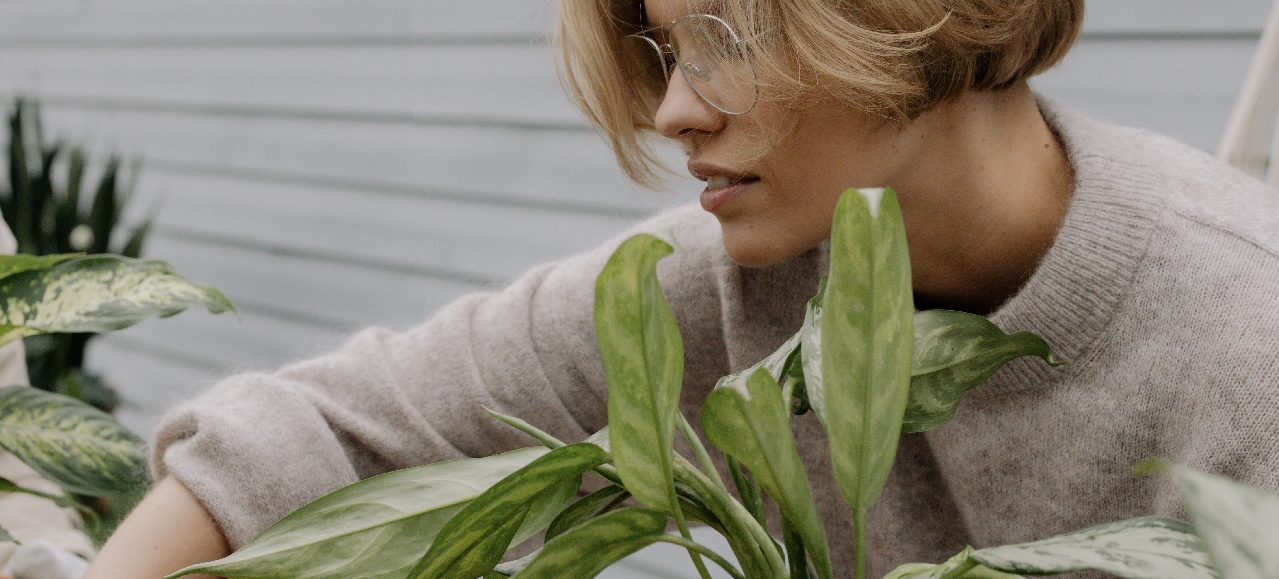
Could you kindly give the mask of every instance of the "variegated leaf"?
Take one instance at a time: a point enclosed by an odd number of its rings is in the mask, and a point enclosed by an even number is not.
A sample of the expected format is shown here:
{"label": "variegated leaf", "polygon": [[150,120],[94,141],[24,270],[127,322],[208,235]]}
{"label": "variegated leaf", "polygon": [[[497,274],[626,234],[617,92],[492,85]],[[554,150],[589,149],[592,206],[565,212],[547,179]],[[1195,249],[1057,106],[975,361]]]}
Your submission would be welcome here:
{"label": "variegated leaf", "polygon": [[1047,343],[1041,337],[1029,332],[1005,333],[984,317],[968,313],[944,310],[929,310],[914,314],[914,345],[911,384],[902,430],[906,432],[920,432],[941,426],[952,418],[964,393],[979,386],[1009,361],[1027,355],[1037,356],[1054,366],[1062,363],[1054,359]]}
{"label": "variegated leaf", "polygon": [[1171,466],[1171,470],[1179,481],[1187,513],[1195,529],[1211,553],[1222,576],[1232,579],[1272,579],[1279,576],[1279,493],[1248,486],[1223,477],[1207,474],[1183,466]]}
{"label": "variegated leaf", "polygon": [[1213,579],[1217,577],[1209,556],[1203,544],[1185,522],[1162,517],[1143,517],[1095,526],[1030,543],[989,548],[971,552],[970,559],[997,570],[1012,573],[1035,575],[1066,573],[1088,569],[1093,569],[1128,579]]}
{"label": "variegated leaf", "polygon": [[0,317],[0,343],[41,332],[104,332],[128,327],[150,316],[168,317],[193,306],[203,307],[214,314],[234,310],[231,302],[219,291],[211,287],[195,284],[178,275],[168,264],[160,261],[145,261],[109,255],[97,255],[66,260],[49,268],[21,271],[0,280]]}
{"label": "variegated leaf", "polygon": [[298,509],[268,528],[237,552],[221,560],[190,566],[169,577],[202,572],[227,577],[259,579],[285,577],[296,579],[403,579],[418,561],[447,522],[476,497],[507,476],[550,451],[537,446],[483,458],[449,461],[391,472],[352,484]]}
{"label": "variegated leaf", "polygon": [[0,387],[0,445],[48,479],[73,492],[96,496],[134,492],[149,484],[146,443],[110,416],[78,400],[25,386]]}
{"label": "variegated leaf", "polygon": [[63,261],[82,256],[79,254],[64,254],[39,256],[24,254],[0,255],[0,279],[25,271],[47,269]]}

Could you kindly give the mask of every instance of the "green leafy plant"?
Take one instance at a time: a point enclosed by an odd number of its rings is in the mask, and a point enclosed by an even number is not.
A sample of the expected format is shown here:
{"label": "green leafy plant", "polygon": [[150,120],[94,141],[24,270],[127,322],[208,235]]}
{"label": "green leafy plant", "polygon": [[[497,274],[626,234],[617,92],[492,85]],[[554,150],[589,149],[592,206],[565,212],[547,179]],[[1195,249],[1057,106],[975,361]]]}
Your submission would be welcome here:
{"label": "green leafy plant", "polygon": [[[17,253],[42,256],[82,252],[139,258],[151,227],[150,218],[133,227],[121,244],[115,239],[121,216],[130,196],[139,169],[135,163],[126,180],[119,157],[110,157],[102,169],[90,198],[87,189],[88,157],[82,147],[45,143],[38,103],[18,96],[9,115],[8,190],[0,192],[0,211],[18,243]],[[25,340],[28,366],[32,385],[44,390],[68,394],[108,411],[115,406],[115,394],[98,375],[83,371],[85,349],[96,332],[81,331],[41,334]]]}
{"label": "green leafy plant", "polygon": [[[656,278],[656,262],[677,249],[672,241],[641,234],[622,243],[596,280],[595,325],[608,382],[608,427],[580,443],[566,444],[518,418],[491,413],[549,448],[407,469],[355,483],[287,516],[229,558],[192,566],[170,576],[204,572],[234,578],[586,578],[650,544],[665,542],[684,547],[705,579],[708,560],[736,578],[829,579],[835,575],[821,519],[789,425],[794,413],[814,412],[827,431],[835,478],[852,511],[856,536],[854,577],[865,577],[867,511],[885,484],[901,433],[939,427],[952,417],[963,393],[980,385],[1002,365],[1020,356],[1036,356],[1058,365],[1044,340],[1025,332],[1007,335],[982,317],[957,312],[913,311],[909,263],[900,211],[891,189],[846,193],[836,209],[831,245],[831,272],[808,305],[802,329],[760,364],[721,379],[703,403],[702,428],[713,447],[723,452],[734,494],[678,406],[684,353],[675,321]],[[887,576],[893,579],[1003,578],[1093,569],[1132,579],[1215,577],[1213,555],[1226,570],[1253,563],[1258,550],[1238,546],[1256,537],[1202,530],[1231,526],[1220,518],[1254,516],[1255,505],[1268,501],[1272,513],[1279,501],[1269,494],[1224,505],[1189,509],[1205,540],[1185,522],[1150,516],[1097,526],[1031,543],[960,552],[947,562],[902,565]],[[1187,505],[1221,499],[1220,481],[1176,467],[1187,487]],[[735,564],[692,540],[685,522],[691,518],[724,535],[735,557]],[[545,528],[545,544],[533,555],[502,563],[506,550]],[[585,471],[595,472],[613,484],[575,501],[570,500]],[[782,538],[770,536],[763,504],[765,494],[778,505]],[[674,451],[676,430],[690,443],[692,459]],[[1272,568],[1259,571],[1237,577],[1275,577]],[[679,534],[665,532],[672,520]],[[642,506],[623,505],[632,496]]]}
{"label": "green leafy plant", "polygon": [[[151,316],[168,317],[191,307],[202,307],[215,314],[234,310],[229,300],[216,289],[187,281],[163,262],[139,260],[111,255],[65,255],[43,256],[0,256],[0,345],[28,336],[60,332],[104,332],[127,327]],[[94,497],[128,497],[138,495],[149,486],[146,443],[106,413],[74,398],[25,386],[0,386],[0,446],[71,494]],[[60,505],[78,510],[94,525],[97,519],[95,512],[70,496],[51,495],[24,488],[0,477],[0,491],[27,493],[45,497]],[[7,531],[0,529],[0,539],[12,540]],[[110,529],[100,529],[99,537]]]}

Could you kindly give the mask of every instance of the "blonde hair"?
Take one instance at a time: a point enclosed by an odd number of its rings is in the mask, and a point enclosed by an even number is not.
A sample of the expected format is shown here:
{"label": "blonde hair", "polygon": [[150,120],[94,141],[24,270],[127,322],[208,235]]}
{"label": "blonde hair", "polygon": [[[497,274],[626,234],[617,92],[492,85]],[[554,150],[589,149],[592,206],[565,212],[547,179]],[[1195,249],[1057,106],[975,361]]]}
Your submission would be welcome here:
{"label": "blonde hair", "polygon": [[[737,30],[755,69],[762,98],[796,107],[815,98],[832,97],[858,109],[899,121],[911,120],[940,102],[968,91],[995,90],[1011,86],[1055,65],[1073,44],[1083,20],[1084,0],[717,0],[711,8]],[[665,87],[639,86],[623,73],[621,37],[640,31],[643,21],[641,0],[560,0],[558,25],[555,32],[561,82],[573,103],[608,140],[624,172],[638,184],[657,188],[665,171],[648,140],[655,130],[653,117]]]}

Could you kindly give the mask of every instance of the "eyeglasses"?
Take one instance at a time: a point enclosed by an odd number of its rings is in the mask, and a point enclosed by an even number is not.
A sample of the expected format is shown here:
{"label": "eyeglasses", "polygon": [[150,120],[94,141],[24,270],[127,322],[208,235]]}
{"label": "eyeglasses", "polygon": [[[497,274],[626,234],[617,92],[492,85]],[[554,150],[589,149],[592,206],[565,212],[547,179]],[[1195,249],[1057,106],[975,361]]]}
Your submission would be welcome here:
{"label": "eyeglasses", "polygon": [[[654,27],[623,38],[624,65],[644,100],[653,104],[660,103],[670,79],[672,68],[678,68],[685,79],[700,97],[717,110],[730,115],[742,115],[752,110],[758,100],[758,88],[753,68],[738,36],[723,19],[709,14],[690,14],[663,26]],[[649,35],[657,30],[663,32],[667,43],[660,43]]]}

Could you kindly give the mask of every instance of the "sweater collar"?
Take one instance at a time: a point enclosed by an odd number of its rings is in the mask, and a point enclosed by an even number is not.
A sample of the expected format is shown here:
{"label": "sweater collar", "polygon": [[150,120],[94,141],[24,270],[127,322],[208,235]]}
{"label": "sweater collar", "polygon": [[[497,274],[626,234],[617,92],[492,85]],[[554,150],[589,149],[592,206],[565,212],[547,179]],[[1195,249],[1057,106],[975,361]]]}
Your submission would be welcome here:
{"label": "sweater collar", "polygon": [[[1025,285],[989,318],[1007,332],[1030,330],[1047,340],[1058,358],[1079,363],[1107,328],[1129,290],[1147,250],[1157,220],[1165,204],[1160,192],[1166,181],[1142,156],[1139,133],[1098,123],[1041,96],[1039,105],[1047,123],[1060,138],[1074,172],[1076,186],[1066,215],[1053,244]],[[1056,372],[1044,363],[1025,359],[1006,367],[985,390],[1040,383],[1051,378]]]}

